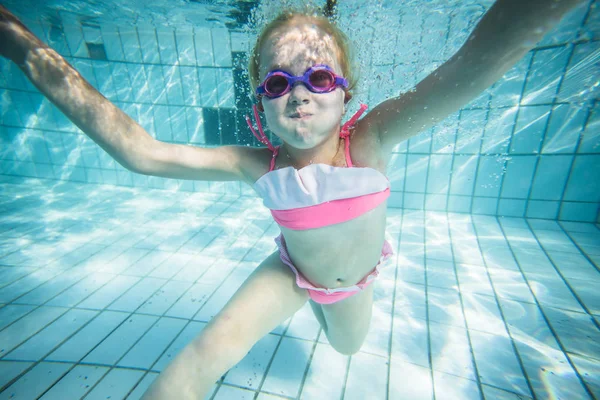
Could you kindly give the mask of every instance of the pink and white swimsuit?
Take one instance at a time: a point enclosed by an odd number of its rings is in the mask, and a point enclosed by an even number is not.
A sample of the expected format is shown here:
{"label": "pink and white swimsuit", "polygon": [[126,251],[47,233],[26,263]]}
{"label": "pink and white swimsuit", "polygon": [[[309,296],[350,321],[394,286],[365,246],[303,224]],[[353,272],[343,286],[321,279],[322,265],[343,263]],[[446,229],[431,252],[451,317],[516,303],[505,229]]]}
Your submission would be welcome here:
{"label": "pink and white swimsuit", "polygon": [[[247,122],[255,136],[274,152],[269,171],[255,182],[254,188],[279,225],[295,230],[315,229],[351,220],[375,208],[387,200],[390,194],[390,183],[386,176],[372,168],[358,168],[353,166],[349,151],[349,129],[366,109],[367,105],[361,105],[360,109],[342,128],[339,136],[345,139],[345,154],[348,167],[336,167],[324,164],[312,164],[298,170],[290,166],[274,171],[275,161],[280,146],[273,147],[263,131],[256,108],[254,114],[262,137],[258,135],[247,117]],[[280,235],[275,240],[279,248],[282,261],[292,269],[296,276],[296,282],[299,287],[307,289],[310,297],[316,302],[322,304],[330,304],[344,299],[364,289],[379,275],[378,265],[393,254],[391,245],[385,240],[380,261],[368,275],[354,286],[330,289],[315,287],[312,283],[306,280],[293,264],[288,253],[284,237]]]}

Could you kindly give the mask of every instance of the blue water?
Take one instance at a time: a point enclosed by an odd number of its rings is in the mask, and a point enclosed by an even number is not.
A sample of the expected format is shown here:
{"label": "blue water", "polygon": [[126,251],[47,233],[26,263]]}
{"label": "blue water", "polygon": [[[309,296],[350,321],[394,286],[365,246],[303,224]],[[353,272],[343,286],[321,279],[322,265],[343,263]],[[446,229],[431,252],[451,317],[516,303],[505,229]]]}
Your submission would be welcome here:
{"label": "blue water", "polygon": [[[351,357],[339,355],[329,345],[308,305],[258,343],[243,361],[216,384],[209,398],[228,399],[581,399],[600,398],[600,255],[599,208],[600,134],[598,112],[600,13],[595,1],[580,6],[494,86],[438,126],[396,147],[388,172],[392,186],[386,235],[396,253],[376,284],[372,326],[362,351]],[[238,183],[177,181],[133,174],[118,165],[45,100],[14,65],[0,61],[0,398],[51,399],[137,398],[180,349],[196,335],[275,246],[273,239],[280,230],[250,188]],[[34,3],[4,1],[29,27],[53,46],[97,88],[160,140],[206,146],[233,144],[257,145],[242,119],[250,105],[243,68],[254,30],[274,10],[271,1],[243,9],[224,2],[210,7],[200,2],[122,4],[129,12],[115,12],[110,3],[50,2],[33,16]],[[386,1],[339,5],[340,24],[355,42],[363,80],[355,99],[372,105],[410,88],[456,51],[491,2],[407,2],[401,6]]]}

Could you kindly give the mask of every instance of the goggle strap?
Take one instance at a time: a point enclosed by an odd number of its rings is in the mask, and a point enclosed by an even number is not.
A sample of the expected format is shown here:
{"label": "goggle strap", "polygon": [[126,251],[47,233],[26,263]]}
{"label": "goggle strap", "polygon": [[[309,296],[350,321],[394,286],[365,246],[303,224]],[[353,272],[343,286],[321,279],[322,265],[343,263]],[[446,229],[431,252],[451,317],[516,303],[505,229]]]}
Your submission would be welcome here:
{"label": "goggle strap", "polygon": [[250,129],[254,135],[259,141],[267,146],[271,151],[275,151],[275,149],[265,134],[261,123],[256,105],[253,105],[253,112],[257,125],[259,133],[260,131],[260,136],[256,131],[252,124],[249,116],[247,114],[245,117],[247,123]]}

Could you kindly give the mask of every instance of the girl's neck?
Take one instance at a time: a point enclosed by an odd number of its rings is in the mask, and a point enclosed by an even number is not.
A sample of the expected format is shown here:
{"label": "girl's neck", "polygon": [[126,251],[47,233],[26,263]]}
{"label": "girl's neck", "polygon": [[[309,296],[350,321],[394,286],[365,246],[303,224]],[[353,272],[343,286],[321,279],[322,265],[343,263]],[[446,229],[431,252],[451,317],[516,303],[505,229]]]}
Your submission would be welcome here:
{"label": "girl's neck", "polygon": [[282,163],[288,164],[297,169],[299,169],[311,164],[326,164],[331,165],[339,153],[341,146],[341,140],[338,135],[333,136],[326,141],[319,145],[309,149],[297,149],[290,146],[284,142],[281,147],[280,153],[283,157]]}

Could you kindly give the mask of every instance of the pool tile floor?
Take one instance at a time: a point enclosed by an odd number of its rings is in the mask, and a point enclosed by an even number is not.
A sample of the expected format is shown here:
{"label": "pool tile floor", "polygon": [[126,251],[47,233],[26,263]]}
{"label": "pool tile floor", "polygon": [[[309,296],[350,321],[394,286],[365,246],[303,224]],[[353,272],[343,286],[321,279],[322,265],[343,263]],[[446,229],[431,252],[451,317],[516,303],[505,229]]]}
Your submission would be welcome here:
{"label": "pool tile floor", "polygon": [[[250,353],[215,385],[207,399],[223,400],[328,399],[600,399],[600,230],[595,224],[394,209],[389,210],[387,236],[396,253],[383,269],[376,284],[373,317],[367,340],[359,353],[344,357],[330,347],[308,304],[256,344]],[[226,195],[132,189],[0,176],[0,399],[137,399],[185,344],[197,335],[256,267],[276,247],[273,238],[280,232],[259,199]]]}

